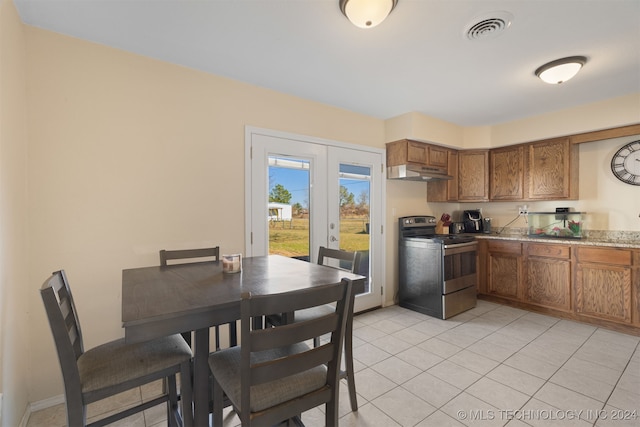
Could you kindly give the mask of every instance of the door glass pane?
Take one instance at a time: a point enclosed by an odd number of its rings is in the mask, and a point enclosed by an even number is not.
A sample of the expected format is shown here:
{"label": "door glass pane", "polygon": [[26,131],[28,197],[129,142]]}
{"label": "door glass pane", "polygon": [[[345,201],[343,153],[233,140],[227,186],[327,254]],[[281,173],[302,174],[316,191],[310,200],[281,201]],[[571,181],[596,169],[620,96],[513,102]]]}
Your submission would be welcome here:
{"label": "door glass pane", "polygon": [[[360,269],[355,273],[369,277],[370,231],[370,213],[371,167],[365,166],[339,163],[339,172],[340,198],[339,202],[340,234],[339,241],[341,250],[352,251],[357,251],[361,253]],[[368,292],[368,279],[366,291]]]}
{"label": "door glass pane", "polygon": [[280,156],[268,156],[269,187],[268,210],[269,232],[269,254],[275,254],[309,260],[310,236],[309,192],[310,184],[310,162],[304,159]]}

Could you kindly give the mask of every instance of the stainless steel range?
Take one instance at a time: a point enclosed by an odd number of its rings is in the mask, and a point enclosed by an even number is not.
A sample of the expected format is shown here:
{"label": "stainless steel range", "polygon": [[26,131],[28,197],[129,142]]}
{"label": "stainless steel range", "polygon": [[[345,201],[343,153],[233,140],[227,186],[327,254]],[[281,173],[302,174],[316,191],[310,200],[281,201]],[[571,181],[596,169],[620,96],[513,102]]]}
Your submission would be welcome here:
{"label": "stainless steel range", "polygon": [[432,216],[412,216],[399,218],[399,305],[441,319],[446,319],[476,306],[476,267],[477,243],[472,235],[439,235],[435,233],[436,219]]}

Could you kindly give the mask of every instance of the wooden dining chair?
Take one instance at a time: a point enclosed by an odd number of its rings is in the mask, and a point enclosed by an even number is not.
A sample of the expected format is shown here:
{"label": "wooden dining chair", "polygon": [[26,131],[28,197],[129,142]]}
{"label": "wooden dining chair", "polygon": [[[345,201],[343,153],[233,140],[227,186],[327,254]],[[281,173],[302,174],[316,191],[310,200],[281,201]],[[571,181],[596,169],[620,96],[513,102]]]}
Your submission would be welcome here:
{"label": "wooden dining chair", "polygon": [[[79,320],[69,285],[64,270],[52,274],[43,284],[40,291],[53,336],[63,377],[66,405],[67,425],[96,427],[109,424],[162,403],[166,402],[168,424],[172,427],[183,425],[188,426],[193,425],[191,379],[191,350],[179,334],[139,343],[127,344],[124,339],[115,340],[85,351]],[[166,381],[168,390],[158,397],[88,424],[86,419],[87,405],[120,393],[161,379]],[[179,412],[176,376],[179,372],[181,379],[182,416]]]}
{"label": "wooden dining chair", "polygon": [[[353,358],[353,308],[355,295],[352,295],[349,310],[345,335],[344,354],[345,369],[340,371],[340,377],[346,379],[349,392],[351,408],[354,412],[358,410],[357,397],[355,384]],[[360,258],[360,253],[355,251],[348,251],[332,249],[320,246],[317,264],[325,265],[344,270],[353,273],[359,272]],[[325,314],[334,309],[331,305],[326,305],[294,312],[294,322],[301,321],[305,321]],[[288,320],[280,314],[266,316],[266,321],[268,325],[274,326]],[[314,346],[318,347],[320,344],[320,336],[313,338]]]}
{"label": "wooden dining chair", "polygon": [[[160,265],[164,267],[171,265],[194,261],[202,261],[203,258],[207,258],[210,260],[219,261],[220,253],[219,245],[215,247],[196,249],[170,250],[160,250],[159,254],[160,258]],[[233,346],[237,345],[237,328],[235,322],[228,323],[229,331],[229,345]],[[220,341],[220,325],[215,325],[215,347],[216,351],[221,348]],[[192,339],[192,332],[183,332],[183,337],[191,347]],[[179,261],[170,264],[169,261]]]}
{"label": "wooden dining chair", "polygon": [[326,265],[353,273],[358,273],[359,269],[361,254],[356,251],[349,251],[327,248],[322,246],[319,248],[318,259],[318,265]]}
{"label": "wooden dining chair", "polygon": [[[221,407],[223,393],[227,395],[244,426],[260,425],[274,425],[300,416],[303,412],[320,405],[325,405],[325,426],[338,426],[339,367],[353,284],[349,279],[343,279],[340,283],[278,294],[262,295],[243,294],[241,304],[241,321],[240,346],[213,353],[209,356],[209,365],[213,378],[214,407]],[[326,314],[309,320],[260,329],[251,329],[252,318],[276,312],[296,311],[335,302],[335,308]],[[310,347],[304,342],[323,334],[330,334],[329,341],[318,347]],[[213,426],[222,426],[222,411],[214,411]]]}

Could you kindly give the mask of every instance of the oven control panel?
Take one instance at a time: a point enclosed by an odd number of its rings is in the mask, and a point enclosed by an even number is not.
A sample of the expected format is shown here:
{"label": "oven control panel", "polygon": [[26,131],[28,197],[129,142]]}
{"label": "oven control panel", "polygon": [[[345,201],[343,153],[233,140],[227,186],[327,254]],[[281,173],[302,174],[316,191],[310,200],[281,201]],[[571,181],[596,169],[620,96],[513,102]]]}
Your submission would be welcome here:
{"label": "oven control panel", "polygon": [[435,216],[411,216],[409,217],[404,217],[400,218],[400,223],[402,228],[420,227],[431,226],[435,226],[437,223]]}

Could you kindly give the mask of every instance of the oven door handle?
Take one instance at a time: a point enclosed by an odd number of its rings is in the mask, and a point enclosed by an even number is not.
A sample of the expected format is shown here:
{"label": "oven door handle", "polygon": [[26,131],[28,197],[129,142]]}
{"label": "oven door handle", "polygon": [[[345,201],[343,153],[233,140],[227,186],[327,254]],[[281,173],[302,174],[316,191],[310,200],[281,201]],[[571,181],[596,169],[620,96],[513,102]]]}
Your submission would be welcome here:
{"label": "oven door handle", "polygon": [[474,248],[470,250],[474,250],[477,245],[477,241],[472,241],[474,242],[471,242],[455,244],[444,245],[444,249],[448,249],[450,250],[467,248],[473,246]]}

